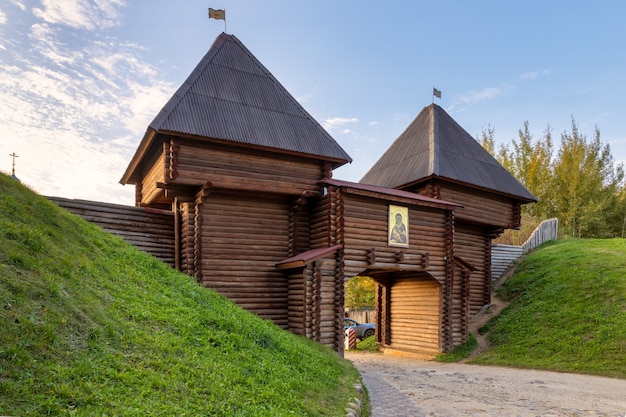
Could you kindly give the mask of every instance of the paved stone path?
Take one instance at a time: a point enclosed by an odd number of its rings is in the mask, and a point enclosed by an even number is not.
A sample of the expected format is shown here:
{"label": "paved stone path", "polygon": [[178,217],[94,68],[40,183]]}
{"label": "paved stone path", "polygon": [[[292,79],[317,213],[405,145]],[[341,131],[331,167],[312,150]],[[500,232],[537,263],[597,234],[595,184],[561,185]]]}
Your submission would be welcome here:
{"label": "paved stone path", "polygon": [[370,372],[362,372],[363,381],[369,393],[372,412],[372,417],[382,417],[405,416],[420,417],[428,415],[412,401],[408,395],[396,389],[382,377]]}
{"label": "paved stone path", "polygon": [[626,417],[626,380],[542,371],[460,364],[447,364],[389,355],[355,352],[346,352],[345,358],[352,361],[359,370],[369,394],[373,417],[446,417],[451,416],[518,417]]}

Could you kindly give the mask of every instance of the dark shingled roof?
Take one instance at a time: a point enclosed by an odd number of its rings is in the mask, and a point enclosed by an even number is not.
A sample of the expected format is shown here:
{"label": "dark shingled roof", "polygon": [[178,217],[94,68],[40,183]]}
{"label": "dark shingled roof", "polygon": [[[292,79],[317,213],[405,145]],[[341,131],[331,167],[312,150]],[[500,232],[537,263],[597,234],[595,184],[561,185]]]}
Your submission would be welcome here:
{"label": "dark shingled roof", "polygon": [[510,196],[528,202],[537,200],[528,190],[487,152],[480,144],[439,106],[432,104],[424,108],[415,119],[397,139],[359,182],[363,183],[392,188],[403,188],[430,178],[436,177]]}
{"label": "dark shingled roof", "polygon": [[189,76],[150,124],[142,141],[122,181],[126,182],[130,178],[144,151],[148,148],[156,133],[180,134],[227,141],[281,152],[294,153],[330,161],[337,167],[353,160],[325,130],[295,99],[234,35],[222,33],[218,36],[209,50]]}

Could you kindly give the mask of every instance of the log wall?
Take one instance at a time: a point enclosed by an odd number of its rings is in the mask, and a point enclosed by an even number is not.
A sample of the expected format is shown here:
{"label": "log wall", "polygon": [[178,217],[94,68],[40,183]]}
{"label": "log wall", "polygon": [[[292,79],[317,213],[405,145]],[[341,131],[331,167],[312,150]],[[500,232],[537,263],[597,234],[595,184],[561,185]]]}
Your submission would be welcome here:
{"label": "log wall", "polygon": [[289,229],[288,225],[290,204],[285,197],[256,193],[239,193],[215,190],[198,205],[196,225],[200,224],[200,245],[201,257],[200,262],[201,282],[204,286],[215,289],[246,309],[283,327],[288,329],[288,277],[276,268],[276,263],[288,257]]}
{"label": "log wall", "polygon": [[332,204],[337,190],[329,189],[328,193],[310,207],[310,242],[313,249],[318,248],[331,247],[337,243],[337,229],[336,204]]}
{"label": "log wall", "polygon": [[166,164],[166,153],[164,151],[154,155],[151,159],[152,162],[144,167],[142,174],[141,182],[137,185],[137,189],[140,190],[137,205],[148,205],[158,200],[163,195],[163,190],[157,188],[157,183],[164,181],[167,167]]}
{"label": "log wall", "polygon": [[454,277],[452,285],[452,298],[450,332],[452,347],[456,347],[466,342],[469,335],[469,310],[470,298],[469,300],[471,271],[458,265],[455,265]]}
{"label": "log wall", "polygon": [[[306,301],[311,293],[311,286],[306,286],[310,281],[310,275],[306,269],[298,269],[290,272],[288,276],[288,330],[296,334],[310,337],[310,318],[307,323],[307,305]],[[307,326],[309,330],[309,334],[307,334]],[[310,308],[308,313],[310,317]]]}
{"label": "log wall", "polygon": [[388,201],[347,194],[345,198],[343,215],[344,219],[345,271],[346,276],[355,276],[366,270],[373,272],[377,270],[420,271],[425,270],[443,284],[446,274],[446,241],[448,237],[446,229],[446,211],[417,205],[409,206],[409,248],[388,246]]}
{"label": "log wall", "polygon": [[259,150],[239,148],[217,144],[203,144],[181,140],[176,142],[176,153],[171,154],[172,164],[176,166],[176,176],[167,178],[167,182],[181,185],[200,185],[209,180],[214,187],[234,190],[265,191],[287,194],[300,194],[305,190],[320,190],[317,182],[322,178],[323,168],[320,162],[307,159],[274,154]]}
{"label": "log wall", "polygon": [[194,262],[195,258],[194,252],[195,248],[195,203],[181,203],[178,208],[180,229],[179,231],[180,263],[179,267],[180,271],[192,276],[196,276],[196,270]]}
{"label": "log wall", "polygon": [[82,200],[67,199],[58,197],[49,197],[49,199],[70,212],[79,215],[84,219],[99,226],[104,230],[120,237],[127,242],[152,255],[161,261],[175,267],[174,232],[174,216],[172,212],[161,210]]}
{"label": "log wall", "polygon": [[478,312],[484,306],[490,303],[491,289],[491,239],[487,237],[485,231],[479,227],[470,225],[465,223],[461,224],[457,223],[455,233],[455,254],[474,268],[469,279],[469,311],[470,315]]}
{"label": "log wall", "polygon": [[507,197],[485,191],[482,191],[446,182],[442,184],[438,183],[431,183],[423,185],[413,191],[421,194],[446,201],[454,202],[464,206],[455,210],[455,216],[458,221],[463,221],[504,228],[519,228],[521,220],[520,204],[512,199]]}

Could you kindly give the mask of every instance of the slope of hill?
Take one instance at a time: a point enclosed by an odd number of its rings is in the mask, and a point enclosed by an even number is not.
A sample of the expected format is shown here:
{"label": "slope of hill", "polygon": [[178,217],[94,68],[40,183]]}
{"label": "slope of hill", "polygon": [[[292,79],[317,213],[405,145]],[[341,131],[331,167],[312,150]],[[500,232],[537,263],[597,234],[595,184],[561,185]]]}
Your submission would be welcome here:
{"label": "slope of hill", "polygon": [[355,368],[330,350],[287,332],[239,308],[215,292],[201,288],[190,277],[180,274],[117,238],[62,210],[5,175],[0,175],[0,380],[0,415],[59,415],[190,416],[205,415],[228,416],[337,416],[345,414],[344,407],[357,394],[354,385],[360,378]]}
{"label": "slope of hill", "polygon": [[545,244],[525,258],[516,269],[515,274],[504,283],[498,294],[510,302],[509,306],[483,328],[492,344],[490,349],[470,362],[475,363],[504,365],[517,367],[546,369],[626,378],[626,239],[595,240],[591,239],[573,240],[561,240]]}

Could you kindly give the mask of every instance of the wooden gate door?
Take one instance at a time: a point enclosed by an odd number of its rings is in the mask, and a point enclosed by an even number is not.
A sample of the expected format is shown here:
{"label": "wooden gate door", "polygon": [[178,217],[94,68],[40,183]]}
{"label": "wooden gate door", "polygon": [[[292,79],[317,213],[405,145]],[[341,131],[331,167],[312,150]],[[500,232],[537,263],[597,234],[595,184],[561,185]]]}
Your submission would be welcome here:
{"label": "wooden gate door", "polygon": [[440,304],[440,284],[433,279],[400,278],[392,281],[390,289],[390,324],[391,341],[389,348],[429,355],[435,355],[441,352],[440,343]]}

